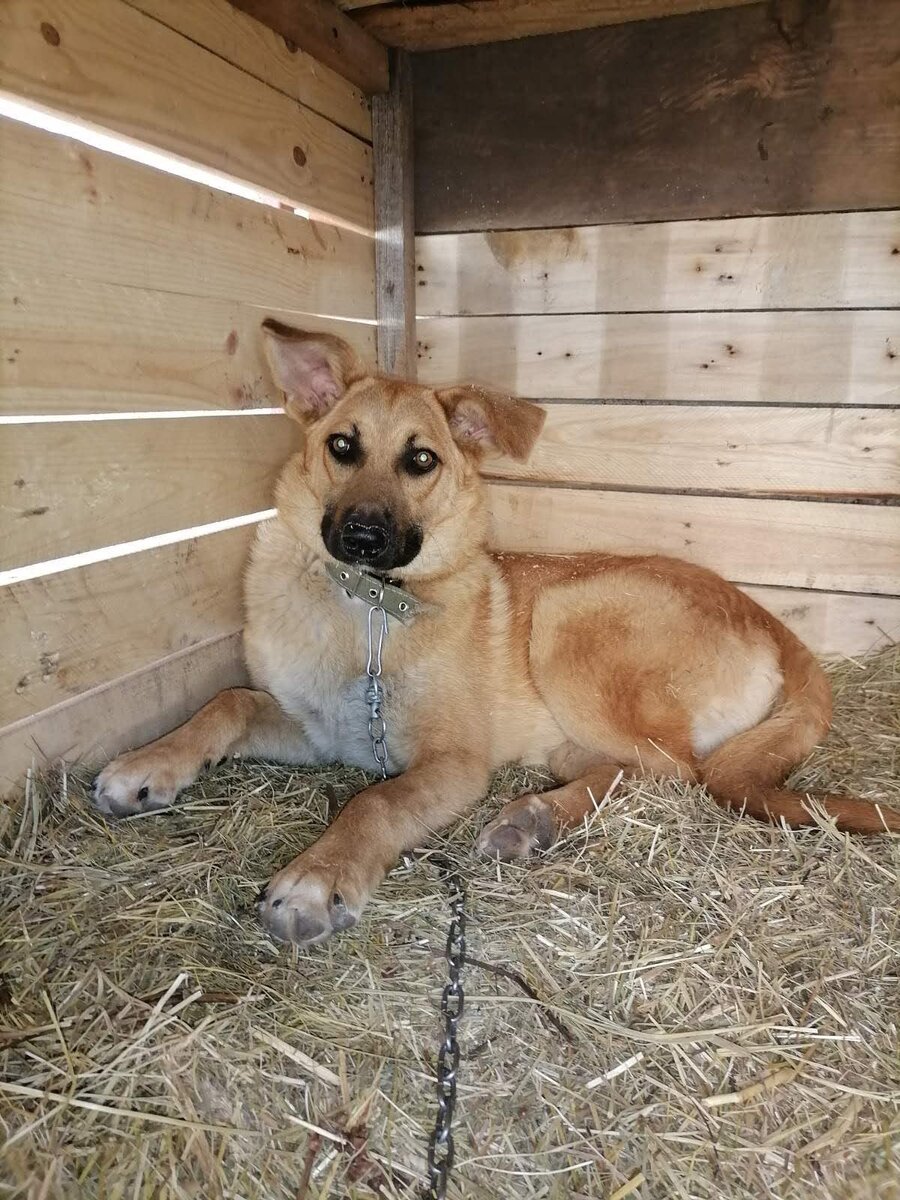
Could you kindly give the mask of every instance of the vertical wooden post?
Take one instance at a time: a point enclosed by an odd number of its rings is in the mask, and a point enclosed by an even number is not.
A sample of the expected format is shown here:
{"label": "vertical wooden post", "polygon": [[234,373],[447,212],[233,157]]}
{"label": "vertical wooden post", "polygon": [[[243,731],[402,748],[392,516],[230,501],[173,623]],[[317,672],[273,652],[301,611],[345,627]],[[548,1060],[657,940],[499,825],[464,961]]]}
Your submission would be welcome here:
{"label": "vertical wooden post", "polygon": [[413,199],[412,71],[409,56],[405,51],[391,51],[389,92],[373,97],[374,192],[376,233],[376,302],[378,367],[384,373],[415,379],[416,369],[415,300],[415,267]]}

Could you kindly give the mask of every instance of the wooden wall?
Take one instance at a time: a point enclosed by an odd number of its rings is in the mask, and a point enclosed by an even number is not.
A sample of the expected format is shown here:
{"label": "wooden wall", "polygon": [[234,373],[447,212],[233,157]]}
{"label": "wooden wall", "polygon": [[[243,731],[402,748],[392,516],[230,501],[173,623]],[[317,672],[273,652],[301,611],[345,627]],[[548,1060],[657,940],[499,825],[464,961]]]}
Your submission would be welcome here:
{"label": "wooden wall", "polygon": [[421,233],[822,211],[897,206],[900,183],[900,123],[897,119],[900,4],[897,0],[774,0],[749,6],[415,56],[416,220]]}
{"label": "wooden wall", "polygon": [[[374,277],[371,124],[368,102],[355,88],[222,0],[10,0],[0,8],[0,89],[37,107],[173,155],[265,193],[270,204],[235,195],[0,116],[0,419],[0,571],[8,574],[0,592],[0,784],[7,786],[33,762],[111,753],[162,732],[225,684],[240,681],[241,574],[253,524],[203,536],[181,537],[178,532],[270,508],[272,482],[296,443],[293,426],[284,416],[254,411],[279,405],[261,360],[259,326],[266,315],[335,330],[373,357]],[[10,571],[94,551],[98,560],[9,583]],[[110,558],[106,549],[160,534],[173,534],[170,544]]]}
{"label": "wooden wall", "polygon": [[424,383],[471,379],[544,401],[549,415],[543,440],[529,465],[498,464],[492,494],[496,543],[515,550],[659,550],[707,564],[745,587],[822,653],[860,654],[900,635],[900,127],[896,119],[897,88],[887,70],[900,52],[900,2],[838,1],[740,9],[415,57],[418,369]]}

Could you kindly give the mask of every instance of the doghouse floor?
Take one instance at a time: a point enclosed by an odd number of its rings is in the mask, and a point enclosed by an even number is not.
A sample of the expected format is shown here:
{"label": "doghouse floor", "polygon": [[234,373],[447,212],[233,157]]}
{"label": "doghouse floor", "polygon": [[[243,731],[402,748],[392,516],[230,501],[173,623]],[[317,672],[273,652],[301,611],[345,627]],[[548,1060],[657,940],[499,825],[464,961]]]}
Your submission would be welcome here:
{"label": "doghouse floor", "polygon": [[[475,1198],[732,1197],[896,1198],[896,1136],[900,1129],[900,1064],[897,1052],[900,839],[848,840],[826,828],[791,834],[722,813],[697,789],[648,783],[624,785],[591,822],[530,867],[494,867],[470,855],[473,837],[496,801],[455,832],[450,845],[469,881],[470,952],[499,971],[468,967],[455,1182],[450,1194]],[[9,1139],[0,1166],[9,1195],[47,1198],[289,1197],[412,1196],[421,1177],[424,1129],[433,1121],[432,1084],[447,907],[442,886],[424,864],[394,872],[357,929],[311,954],[283,950],[268,940],[253,917],[252,900],[269,873],[321,831],[328,808],[360,788],[360,773],[229,765],[209,774],[172,813],[107,825],[84,803],[85,778],[35,783],[24,806],[6,816],[3,878],[0,1107]],[[900,652],[834,668],[838,718],[828,744],[797,777],[804,786],[827,783],[900,804]],[[522,785],[522,772],[497,780],[496,795]]]}

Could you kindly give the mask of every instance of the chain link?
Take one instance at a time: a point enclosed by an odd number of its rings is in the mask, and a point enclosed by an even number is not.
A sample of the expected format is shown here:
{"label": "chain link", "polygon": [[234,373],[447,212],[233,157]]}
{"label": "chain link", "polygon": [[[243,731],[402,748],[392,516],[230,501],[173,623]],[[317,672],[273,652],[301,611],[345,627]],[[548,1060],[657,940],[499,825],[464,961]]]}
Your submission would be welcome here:
{"label": "chain link", "polygon": [[[427,1147],[427,1167],[428,1181],[422,1200],[444,1200],[455,1153],[452,1124],[456,1104],[460,1049],[457,1037],[458,1026],[463,1014],[465,998],[461,977],[466,955],[466,935],[465,889],[461,878],[445,855],[431,853],[428,858],[437,868],[448,889],[450,920],[445,956],[448,965],[447,980],[442,991],[440,1008],[444,1025],[443,1037],[438,1052],[436,1067],[437,1117]],[[384,691],[381,683],[383,646],[387,633],[387,613],[382,605],[384,589],[383,582],[378,596],[369,607],[367,630],[368,646],[366,673],[369,681],[366,696],[369,712],[368,730],[372,743],[373,755],[383,777],[387,778],[386,724],[382,710]]]}
{"label": "chain link", "polygon": [[460,1049],[457,1038],[458,1026],[464,1011],[465,996],[460,977],[466,956],[466,932],[465,889],[461,877],[443,855],[431,855],[430,860],[437,866],[449,890],[450,923],[446,946],[447,979],[442,992],[440,1008],[444,1023],[444,1035],[438,1052],[436,1070],[437,1117],[428,1144],[427,1160],[428,1182],[422,1200],[444,1200],[455,1153],[452,1124],[456,1102]]}

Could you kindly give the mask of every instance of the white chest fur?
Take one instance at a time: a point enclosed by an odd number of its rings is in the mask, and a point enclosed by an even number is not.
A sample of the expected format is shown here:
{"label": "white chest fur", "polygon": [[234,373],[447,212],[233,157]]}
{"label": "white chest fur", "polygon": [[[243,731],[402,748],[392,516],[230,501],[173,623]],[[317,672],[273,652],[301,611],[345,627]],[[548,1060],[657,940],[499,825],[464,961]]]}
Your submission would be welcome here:
{"label": "white chest fur", "polygon": [[[294,542],[276,519],[262,527],[247,570],[245,652],[253,683],[271,693],[285,711],[304,725],[314,761],[337,761],[373,769],[374,765],[371,740],[368,733],[367,678],[365,671],[368,650],[367,627],[368,605],[362,600],[349,597],[326,576],[320,564]],[[383,712],[388,728],[388,770],[393,774],[406,768],[410,746],[410,716],[420,689],[418,673],[397,669],[399,642],[408,633],[400,623],[391,618],[384,649]]]}

